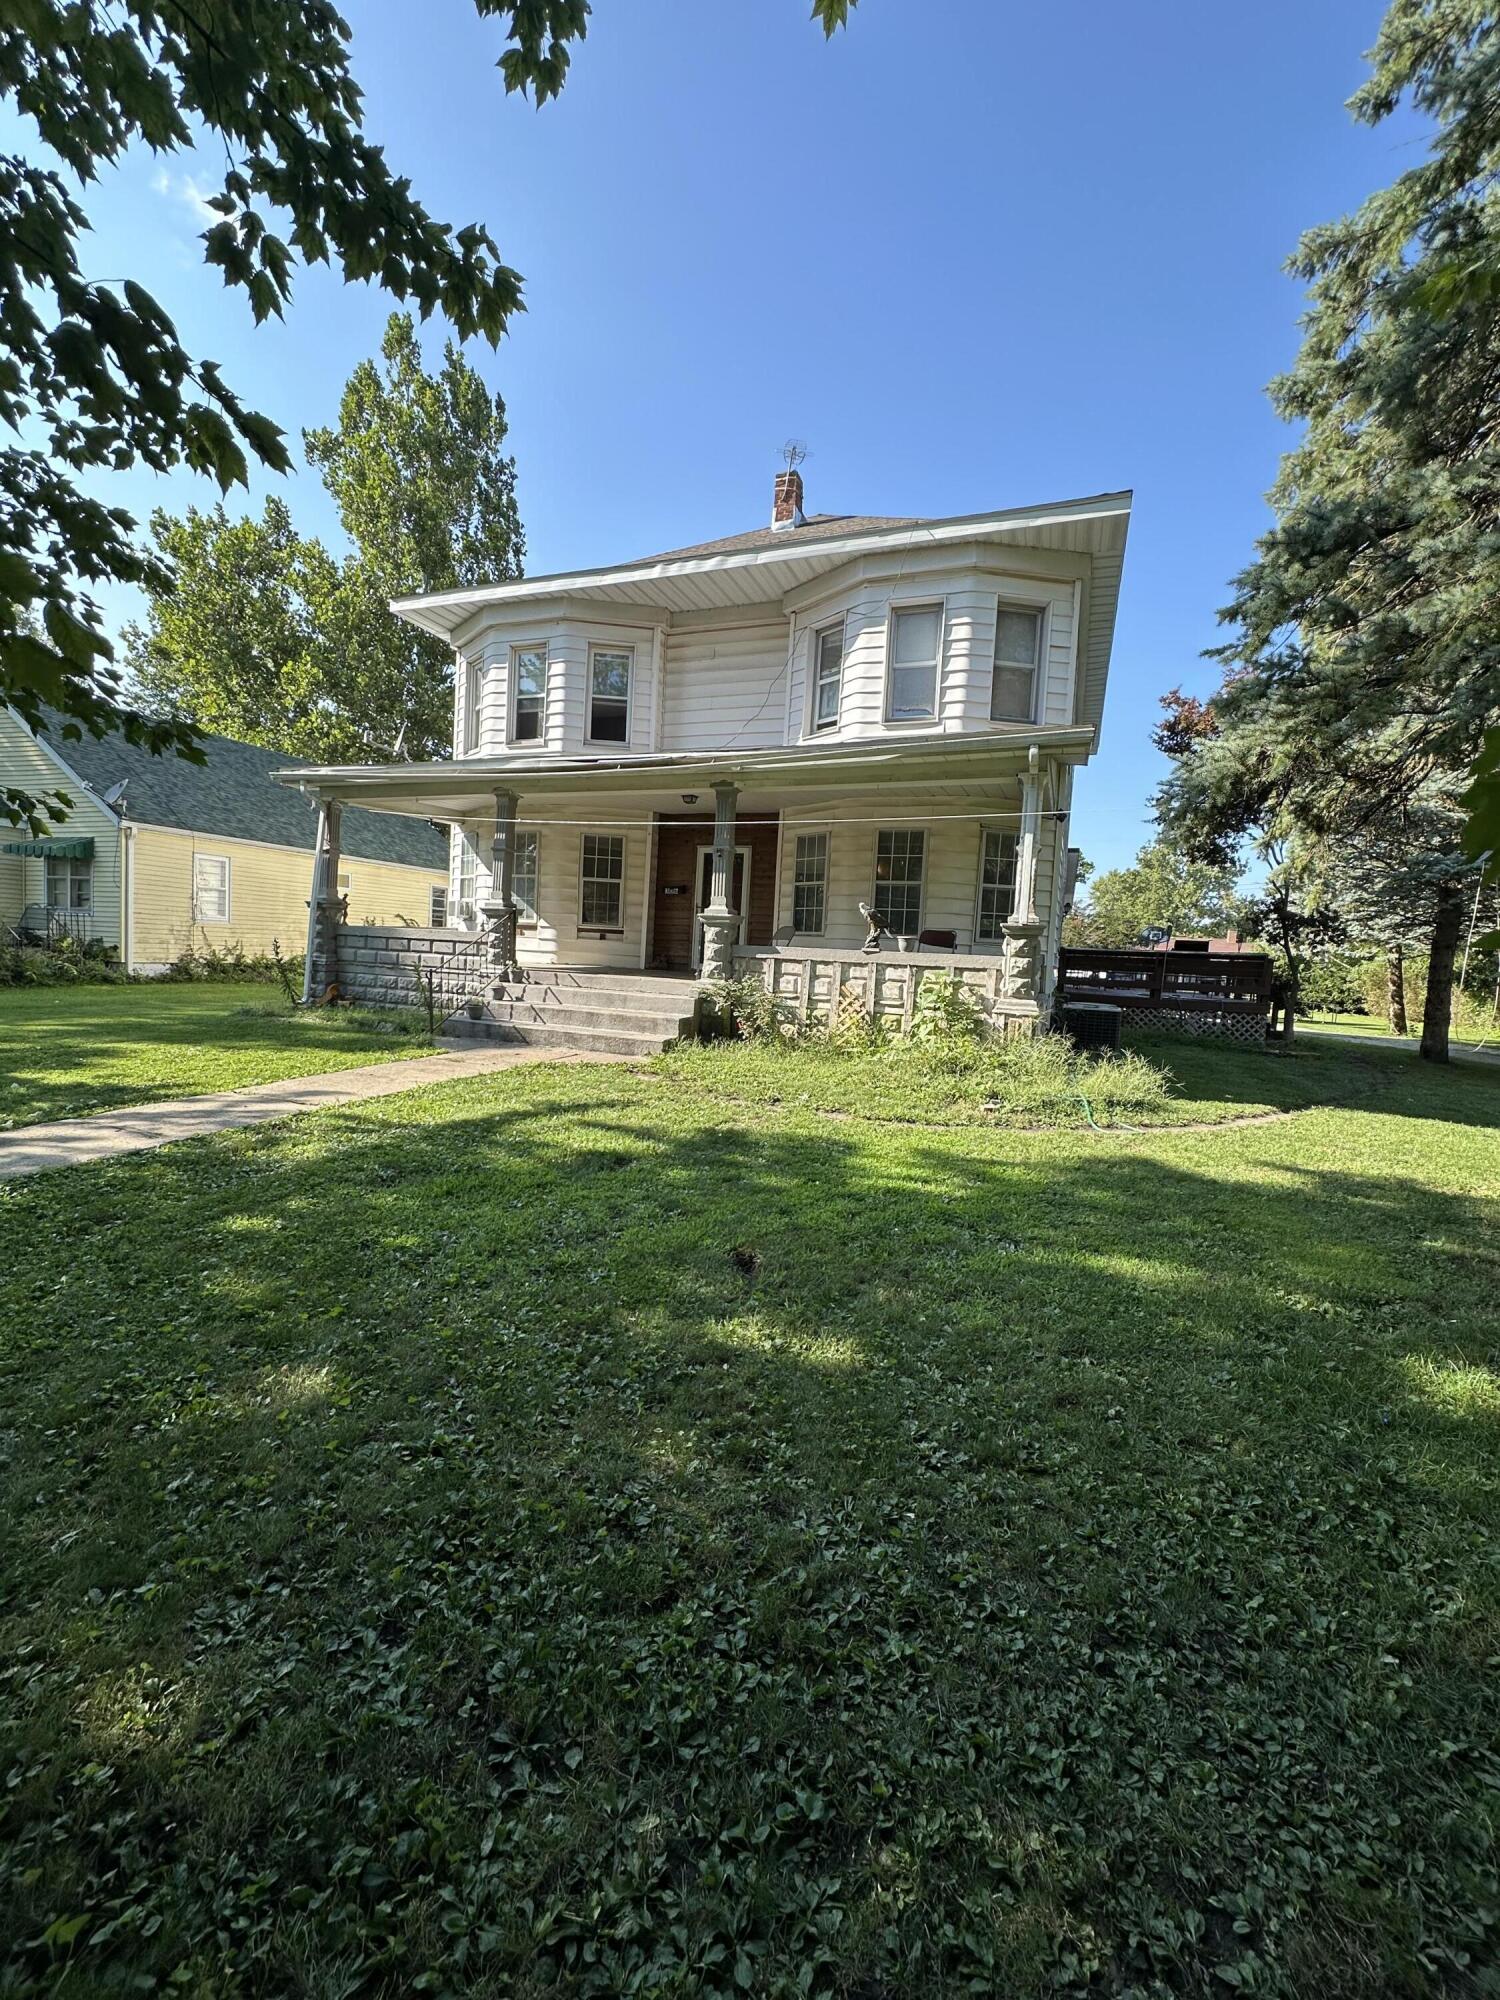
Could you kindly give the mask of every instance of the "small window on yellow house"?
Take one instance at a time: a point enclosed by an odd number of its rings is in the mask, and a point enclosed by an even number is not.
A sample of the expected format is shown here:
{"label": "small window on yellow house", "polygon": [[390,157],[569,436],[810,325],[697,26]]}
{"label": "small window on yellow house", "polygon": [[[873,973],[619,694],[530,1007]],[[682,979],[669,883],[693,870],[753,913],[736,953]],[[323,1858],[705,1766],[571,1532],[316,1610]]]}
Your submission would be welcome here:
{"label": "small window on yellow house", "polygon": [[193,859],[193,900],[194,920],[199,923],[228,922],[230,917],[230,862],[228,857],[197,853]]}

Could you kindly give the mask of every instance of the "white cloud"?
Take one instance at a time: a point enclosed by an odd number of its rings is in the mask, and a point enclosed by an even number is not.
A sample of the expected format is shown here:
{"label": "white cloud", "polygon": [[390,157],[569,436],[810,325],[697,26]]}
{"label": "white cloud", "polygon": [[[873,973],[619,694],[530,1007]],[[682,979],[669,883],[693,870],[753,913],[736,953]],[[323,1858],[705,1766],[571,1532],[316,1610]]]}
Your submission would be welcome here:
{"label": "white cloud", "polygon": [[152,184],[155,192],[188,208],[197,220],[210,225],[222,218],[209,206],[210,196],[217,191],[204,187],[186,172],[175,174],[165,167],[159,167],[153,178]]}

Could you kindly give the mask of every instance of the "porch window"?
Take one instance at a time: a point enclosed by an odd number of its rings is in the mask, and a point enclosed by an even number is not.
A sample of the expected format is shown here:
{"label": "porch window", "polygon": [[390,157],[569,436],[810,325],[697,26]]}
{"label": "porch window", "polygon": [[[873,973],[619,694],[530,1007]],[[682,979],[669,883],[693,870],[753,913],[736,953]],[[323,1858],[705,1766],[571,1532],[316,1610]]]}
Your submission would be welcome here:
{"label": "porch window", "polygon": [[465,754],[474,752],[479,745],[481,675],[478,661],[470,660],[465,664],[464,685],[464,710],[462,724],[462,747]]}
{"label": "porch window", "polygon": [[892,620],[887,698],[887,718],[893,721],[930,720],[936,717],[943,616],[941,604],[895,609]]}
{"label": "porch window", "polygon": [[624,837],[617,835],[585,834],[582,839],[579,928],[591,930],[618,930],[623,927],[622,912],[624,862]]}
{"label": "porch window", "polygon": [[899,935],[914,935],[920,932],[925,852],[925,833],[920,830],[881,830],[877,836],[876,869],[872,907],[887,929]]}
{"label": "porch window", "polygon": [[48,857],[45,866],[45,892],[47,905],[50,909],[87,911],[92,909],[92,859]]}
{"label": "porch window", "polygon": [[543,737],[548,655],[546,647],[516,647],[511,654],[512,708],[511,740],[518,743],[540,741]]}
{"label": "porch window", "polygon": [[433,884],[429,890],[429,911],[428,922],[430,927],[445,928],[447,921],[447,889]]}
{"label": "porch window", "polygon": [[539,834],[534,830],[516,832],[514,836],[514,856],[512,866],[512,898],[521,921],[532,924],[537,922],[537,905],[539,890]]}
{"label": "porch window", "polygon": [[982,834],[976,938],[981,941],[995,941],[1003,938],[1005,923],[1010,915],[1014,899],[1017,846],[1017,836],[1013,833],[987,827]]}
{"label": "porch window", "polygon": [[193,908],[195,922],[228,922],[230,914],[230,860],[226,857],[200,853],[193,856]]}
{"label": "porch window", "polygon": [[633,651],[595,648],[590,650],[590,702],[588,736],[592,742],[624,743],[628,741],[629,704],[633,659]]}
{"label": "porch window", "polygon": [[815,732],[833,728],[838,724],[845,643],[844,623],[822,628],[815,636],[815,663],[812,719]]}
{"label": "porch window", "polygon": [[465,832],[460,834],[458,884],[458,916],[460,923],[470,923],[475,918],[478,895],[478,855],[477,846],[472,836]]}
{"label": "porch window", "polygon": [[1034,717],[1043,625],[1042,611],[1003,604],[998,606],[990,715],[993,720],[1033,721]]}
{"label": "porch window", "polygon": [[825,928],[828,855],[828,833],[819,832],[797,835],[794,862],[792,922],[794,933],[821,935]]}

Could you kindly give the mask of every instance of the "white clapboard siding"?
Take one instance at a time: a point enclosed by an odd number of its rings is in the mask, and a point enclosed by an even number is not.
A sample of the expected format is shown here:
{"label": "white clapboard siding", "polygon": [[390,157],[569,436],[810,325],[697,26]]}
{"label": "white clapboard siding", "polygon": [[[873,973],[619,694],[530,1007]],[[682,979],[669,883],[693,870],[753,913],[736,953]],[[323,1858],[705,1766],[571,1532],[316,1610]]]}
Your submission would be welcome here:
{"label": "white clapboard siding", "polygon": [[[791,924],[797,833],[825,830],[829,836],[827,919],[821,941],[830,947],[853,948],[863,944],[867,928],[857,906],[873,896],[877,837],[882,825],[925,830],[926,848],[921,929],[956,931],[959,951],[999,952],[1001,942],[975,939],[982,827],[987,823],[1012,832],[1018,828],[1019,794],[1000,792],[982,799],[958,797],[935,801],[929,790],[893,787],[818,807],[790,806],[784,813],[777,919],[779,933]],[[1052,883],[1052,818],[1043,819],[1043,847],[1037,879],[1038,916],[1046,926],[1054,898]]]}
{"label": "white clapboard siding", "polygon": [[675,751],[775,747],[785,741],[789,626],[784,616],[741,623],[716,622],[693,615],[675,620],[667,635],[662,748]]}
{"label": "white clapboard siding", "polygon": [[[832,598],[799,617],[792,649],[787,717],[789,741],[898,737],[935,729],[945,732],[1026,728],[1027,722],[992,724],[990,714],[997,609],[1001,601],[1037,607],[1046,611],[1045,645],[1037,695],[1037,710],[1029,724],[1066,724],[1073,719],[1075,661],[1074,593],[1071,580],[999,575],[965,568],[853,585],[847,598]],[[937,717],[919,724],[892,722],[886,718],[888,648],[893,606],[940,605],[944,614]],[[813,636],[844,612],[845,654],[838,726],[832,731],[813,731],[811,710]]]}

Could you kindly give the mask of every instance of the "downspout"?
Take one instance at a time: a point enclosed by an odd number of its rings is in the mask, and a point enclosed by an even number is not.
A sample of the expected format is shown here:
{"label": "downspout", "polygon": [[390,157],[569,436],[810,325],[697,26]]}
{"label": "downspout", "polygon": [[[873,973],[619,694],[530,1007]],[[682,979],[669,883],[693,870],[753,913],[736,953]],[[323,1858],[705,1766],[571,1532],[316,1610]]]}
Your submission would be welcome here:
{"label": "downspout", "polygon": [[121,959],[125,971],[128,975],[134,970],[133,929],[134,899],[134,863],[133,859],[134,827],[122,820],[119,826],[120,849],[122,916],[121,932],[122,938]]}

